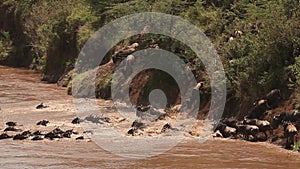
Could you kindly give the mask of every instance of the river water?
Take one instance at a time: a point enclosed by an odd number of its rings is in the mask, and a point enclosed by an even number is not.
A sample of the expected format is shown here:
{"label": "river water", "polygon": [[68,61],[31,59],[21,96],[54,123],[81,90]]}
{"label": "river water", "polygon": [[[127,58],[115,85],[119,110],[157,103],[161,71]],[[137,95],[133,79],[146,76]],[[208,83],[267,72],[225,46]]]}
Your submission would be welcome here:
{"label": "river water", "polygon": [[[217,139],[209,140],[204,143],[200,143],[197,139],[189,139],[185,140],[170,150],[160,155],[153,157],[139,160],[133,159],[127,159],[107,152],[92,141],[87,139],[82,141],[72,139],[54,140],[55,141],[44,140],[35,142],[30,140],[19,141],[9,140],[0,140],[0,168],[105,168],[208,168],[286,168],[295,169],[300,168],[300,153],[296,153],[285,150],[277,146],[266,143],[253,143],[237,140],[225,140]],[[4,67],[0,66],[0,129],[3,130],[7,121],[15,121],[23,125],[22,128],[31,129],[37,129],[35,123],[40,120],[45,119],[50,120],[50,127],[62,126],[67,127],[71,127],[66,123],[74,118],[76,109],[73,108],[71,96],[66,95],[66,88],[60,88],[53,84],[44,84],[40,82],[40,75],[28,70]],[[40,110],[35,109],[35,106],[42,102],[50,106],[49,108]],[[100,105],[107,106],[107,102],[99,99]]]}

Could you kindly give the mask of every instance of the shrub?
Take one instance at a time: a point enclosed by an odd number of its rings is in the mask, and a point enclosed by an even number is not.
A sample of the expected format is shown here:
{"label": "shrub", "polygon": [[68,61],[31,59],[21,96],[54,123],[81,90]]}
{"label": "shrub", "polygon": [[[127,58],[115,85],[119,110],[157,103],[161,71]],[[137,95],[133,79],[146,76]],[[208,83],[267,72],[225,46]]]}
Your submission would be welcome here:
{"label": "shrub", "polygon": [[8,32],[2,31],[0,31],[0,61],[3,60],[7,59],[7,58],[13,50],[12,41]]}
{"label": "shrub", "polygon": [[298,141],[293,147],[293,151],[300,151],[300,141]]}

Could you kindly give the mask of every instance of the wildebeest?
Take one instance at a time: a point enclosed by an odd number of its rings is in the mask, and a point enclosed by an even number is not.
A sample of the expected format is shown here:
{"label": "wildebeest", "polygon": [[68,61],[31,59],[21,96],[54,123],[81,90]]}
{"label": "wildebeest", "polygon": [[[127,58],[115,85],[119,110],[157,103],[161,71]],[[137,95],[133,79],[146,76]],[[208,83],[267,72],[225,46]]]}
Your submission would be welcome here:
{"label": "wildebeest", "polygon": [[260,100],[259,100],[257,104],[250,110],[248,118],[252,119],[256,118],[257,119],[263,119],[266,115],[267,113],[266,112],[269,108],[270,110],[270,107],[268,103],[268,100],[264,99]]}
{"label": "wildebeest", "polygon": [[127,56],[125,60],[124,58],[125,62],[124,72],[123,72],[125,77],[127,77],[131,74],[132,74],[133,67],[132,66],[135,59],[135,56],[131,54]]}
{"label": "wildebeest", "polygon": [[138,106],[136,110],[136,116],[139,118],[143,120],[152,121],[156,121],[160,118],[162,118],[165,113],[163,110],[159,109],[157,109],[153,107],[150,105],[146,106]]}
{"label": "wildebeest", "polygon": [[78,124],[83,121],[84,120],[82,120],[78,117],[74,118],[71,122],[73,124]]}
{"label": "wildebeest", "polygon": [[115,52],[112,57],[113,61],[113,63],[117,64],[121,62],[119,61],[121,61],[126,57],[131,54],[136,50],[139,45],[138,43],[134,43],[121,49]]}
{"label": "wildebeest", "polygon": [[300,112],[297,110],[292,110],[294,111],[289,111],[283,112],[280,114],[273,117],[273,122],[279,125],[280,123],[289,122],[295,122],[300,119]]}
{"label": "wildebeest", "polygon": [[146,128],[146,127],[145,123],[142,122],[138,120],[136,120],[132,123],[131,127],[135,128],[136,129],[142,129]]}
{"label": "wildebeest", "polygon": [[245,124],[252,125],[256,125],[259,129],[259,131],[264,133],[266,138],[268,138],[267,132],[268,130],[270,135],[272,135],[273,132],[272,129],[270,122],[266,120],[253,119],[249,119],[245,118],[244,119],[243,123]]}
{"label": "wildebeest", "polygon": [[77,140],[84,140],[84,137],[82,136],[80,136],[75,139]]}
{"label": "wildebeest", "polygon": [[295,125],[297,128],[297,130],[300,130],[300,119],[298,119],[295,124]]}
{"label": "wildebeest", "polygon": [[10,121],[6,123],[6,125],[12,127],[17,125],[17,123],[15,122]]}
{"label": "wildebeest", "polygon": [[211,135],[214,137],[223,137],[222,133],[218,130],[217,130]]}
{"label": "wildebeest", "polygon": [[[242,134],[245,139],[251,141],[257,141],[257,135],[259,132],[259,128],[257,126],[253,125],[244,125],[238,124],[237,126],[237,130],[238,134]],[[250,136],[254,137],[253,138],[253,140],[250,139]]]}
{"label": "wildebeest", "polygon": [[161,132],[162,133],[169,131],[180,131],[176,128],[174,128],[168,123],[167,123],[162,127]]}
{"label": "wildebeest", "polygon": [[43,104],[43,102],[41,103],[35,107],[37,108],[35,109],[41,109],[49,107],[49,106]]}
{"label": "wildebeest", "polygon": [[8,135],[9,134],[4,133],[0,135],[0,140],[2,139],[6,139],[11,138],[13,137]]}
{"label": "wildebeest", "polygon": [[223,123],[230,127],[237,128],[237,124],[238,122],[235,118],[231,117],[232,118],[225,118],[221,120],[221,123]]}
{"label": "wildebeest", "polygon": [[296,126],[289,122],[285,123],[284,124],[284,132],[285,136],[287,139],[286,143],[286,147],[284,148],[289,149],[293,146],[292,145],[296,144],[295,143],[295,135],[296,135],[298,130],[297,130]]}
{"label": "wildebeest", "polygon": [[39,121],[36,125],[48,126],[46,125],[50,122],[47,120],[41,120],[43,121]]}
{"label": "wildebeest", "polygon": [[51,140],[55,138],[63,138],[64,131],[58,128],[57,128],[52,131],[46,134],[45,133],[45,138],[47,138]]}
{"label": "wildebeest", "polygon": [[35,136],[30,140],[35,141],[43,140],[43,137],[42,137],[38,135],[36,136]]}
{"label": "wildebeest", "polygon": [[8,127],[4,129],[4,131],[8,131],[19,132],[23,130],[12,127]]}
{"label": "wildebeest", "polygon": [[243,35],[243,32],[239,30],[235,30],[234,33],[236,37],[239,37]]}
{"label": "wildebeest", "polygon": [[133,128],[129,129],[131,130],[128,130],[127,134],[134,136],[137,132],[137,129]]}
{"label": "wildebeest", "polygon": [[223,137],[225,138],[232,137],[236,137],[237,132],[236,128],[230,127],[223,123],[219,123],[216,129],[217,132],[219,130]]}
{"label": "wildebeest", "polygon": [[282,99],[281,93],[279,89],[273,89],[275,90],[271,90],[265,97],[262,98],[267,100],[269,105],[271,108],[275,108],[280,100]]}
{"label": "wildebeest", "polygon": [[96,115],[90,115],[84,118],[86,119],[83,120],[89,121],[93,123],[99,124],[103,124],[102,120],[101,122],[101,117],[100,117]]}
{"label": "wildebeest", "polygon": [[13,140],[23,140],[29,138],[31,136],[31,132],[29,131],[25,131],[20,134],[15,135],[13,138]]}

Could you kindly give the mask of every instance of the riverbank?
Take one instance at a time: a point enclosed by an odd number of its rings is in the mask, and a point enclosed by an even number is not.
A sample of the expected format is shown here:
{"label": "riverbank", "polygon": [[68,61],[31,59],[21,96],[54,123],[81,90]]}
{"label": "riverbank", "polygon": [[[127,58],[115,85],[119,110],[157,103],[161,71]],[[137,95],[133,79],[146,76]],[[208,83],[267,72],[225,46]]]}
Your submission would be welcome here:
{"label": "riverbank", "polygon": [[[200,143],[197,138],[188,138],[170,150],[160,155],[146,159],[141,160],[125,159],[105,151],[92,141],[84,140],[73,140],[66,139],[34,141],[28,140],[13,140],[9,139],[0,141],[0,156],[1,168],[60,168],[64,167],[81,168],[168,168],[185,168],[189,167],[204,168],[281,168],[285,167],[292,168],[297,168],[300,164],[300,158],[299,153],[294,153],[273,145],[265,143],[253,143],[239,140],[215,139]],[[34,129],[36,122],[43,119],[50,120],[49,127],[68,125],[67,128],[74,127],[70,122],[76,115],[71,96],[66,95],[65,88],[60,88],[55,85],[40,83],[39,79],[40,75],[29,70],[10,68],[0,66],[1,87],[0,90],[1,106],[1,129],[5,128],[5,122],[10,121],[15,121],[20,124],[29,129]],[[104,110],[112,103],[102,100],[97,100],[101,109]],[[40,104],[42,102],[50,107],[43,109],[36,109],[36,105]],[[82,132],[80,125],[74,128]]]}

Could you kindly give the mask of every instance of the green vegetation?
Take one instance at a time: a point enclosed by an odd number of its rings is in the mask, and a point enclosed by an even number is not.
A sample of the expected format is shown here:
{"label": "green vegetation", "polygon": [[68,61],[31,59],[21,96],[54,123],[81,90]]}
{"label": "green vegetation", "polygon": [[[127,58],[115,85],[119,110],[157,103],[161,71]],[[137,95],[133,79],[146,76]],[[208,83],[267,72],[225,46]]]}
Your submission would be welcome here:
{"label": "green vegetation", "polygon": [[300,151],[300,142],[299,140],[293,148],[293,151]]}
{"label": "green vegetation", "polygon": [[11,40],[8,32],[0,32],[0,60],[4,60],[9,56],[13,49],[12,46],[12,42]]}
{"label": "green vegetation", "polygon": [[[184,0],[148,0],[144,1],[136,0],[67,0],[63,1],[57,0],[0,0],[0,23],[0,30],[4,38],[0,37],[0,58],[18,58],[7,60],[13,63],[2,63],[18,66],[20,62],[28,63],[23,65],[40,71],[45,75],[45,79],[54,83],[64,72],[72,69],[78,53],[90,35],[102,26],[118,17],[139,12],[161,12],[181,16],[200,28],[210,38],[221,57],[226,70],[228,91],[241,102],[247,98],[256,99],[275,88],[287,88],[297,94],[299,101],[300,97],[300,0]],[[145,43],[157,43],[163,48],[177,54],[187,62],[191,63],[192,70],[196,73],[204,68],[193,52],[184,45],[167,37],[156,35],[150,35],[140,39],[134,37],[117,45],[125,46],[134,41]],[[106,75],[103,84],[98,86],[109,86],[108,81],[112,76]]]}
{"label": "green vegetation", "polygon": [[[44,79],[50,81],[55,81],[67,70],[72,68],[79,51],[89,37],[94,31],[92,24],[98,19],[93,14],[90,5],[84,1],[80,0],[68,0],[64,1],[54,0],[44,0],[40,1],[32,0],[26,0],[22,1],[16,0],[0,0],[0,12],[3,16],[0,21],[4,23],[2,29],[9,32],[11,36],[16,49],[15,53],[9,57],[14,58],[19,58],[18,61],[23,62],[29,60],[29,64],[22,64],[22,66],[27,66],[42,72],[47,76],[54,78]],[[14,63],[16,59],[11,59],[13,63],[6,63],[12,65],[16,65],[19,63]],[[24,51],[26,51],[26,55],[24,56]]]}

